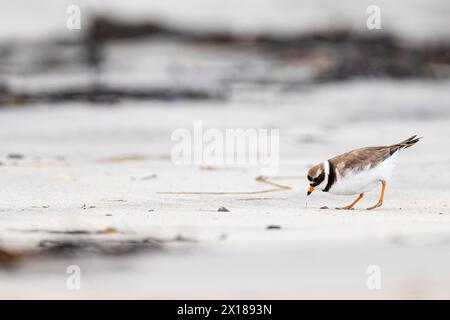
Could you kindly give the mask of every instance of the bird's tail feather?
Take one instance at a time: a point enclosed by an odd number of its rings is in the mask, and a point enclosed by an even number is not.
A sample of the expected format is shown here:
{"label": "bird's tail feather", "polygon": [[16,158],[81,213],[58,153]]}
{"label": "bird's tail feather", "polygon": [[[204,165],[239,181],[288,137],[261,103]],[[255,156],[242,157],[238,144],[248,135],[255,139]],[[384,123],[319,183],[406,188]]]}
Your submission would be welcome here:
{"label": "bird's tail feather", "polygon": [[417,137],[417,135],[415,135],[399,143],[395,144],[391,146],[391,154],[401,149],[405,149],[410,147],[417,143],[422,137]]}

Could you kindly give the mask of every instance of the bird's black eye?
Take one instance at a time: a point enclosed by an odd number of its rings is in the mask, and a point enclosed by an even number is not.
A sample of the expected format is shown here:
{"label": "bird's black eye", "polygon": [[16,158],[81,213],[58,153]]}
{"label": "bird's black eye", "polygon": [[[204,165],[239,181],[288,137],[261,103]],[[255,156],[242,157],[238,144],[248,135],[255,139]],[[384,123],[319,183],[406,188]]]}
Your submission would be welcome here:
{"label": "bird's black eye", "polygon": [[309,181],[312,181],[312,177],[308,175],[307,178]]}

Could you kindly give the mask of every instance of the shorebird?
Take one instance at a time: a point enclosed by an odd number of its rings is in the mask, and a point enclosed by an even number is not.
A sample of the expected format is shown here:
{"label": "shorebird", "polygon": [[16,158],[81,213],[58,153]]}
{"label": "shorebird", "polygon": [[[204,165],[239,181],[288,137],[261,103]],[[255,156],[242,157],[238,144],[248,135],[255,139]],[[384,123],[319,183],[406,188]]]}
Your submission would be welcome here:
{"label": "shorebird", "polygon": [[381,182],[381,193],[378,201],[375,205],[368,208],[370,210],[380,207],[383,203],[384,195],[388,180],[394,167],[395,161],[400,150],[411,147],[421,139],[415,135],[399,143],[387,146],[367,147],[352,150],[334,157],[319,164],[315,165],[309,169],[307,177],[309,181],[308,196],[316,189],[333,194],[342,195],[359,195],[351,204],[344,207],[335,209],[352,209],[356,203],[362,199],[365,193],[374,189]]}

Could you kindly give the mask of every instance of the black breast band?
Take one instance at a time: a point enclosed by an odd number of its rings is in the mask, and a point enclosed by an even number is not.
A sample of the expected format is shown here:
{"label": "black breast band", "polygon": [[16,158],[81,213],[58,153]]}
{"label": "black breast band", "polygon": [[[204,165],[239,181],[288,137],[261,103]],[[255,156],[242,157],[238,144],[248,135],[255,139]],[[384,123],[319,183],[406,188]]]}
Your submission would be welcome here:
{"label": "black breast band", "polygon": [[325,188],[324,187],[323,192],[328,192],[334,183],[336,179],[335,170],[335,169],[331,161],[328,160],[329,167],[329,171],[327,184]]}

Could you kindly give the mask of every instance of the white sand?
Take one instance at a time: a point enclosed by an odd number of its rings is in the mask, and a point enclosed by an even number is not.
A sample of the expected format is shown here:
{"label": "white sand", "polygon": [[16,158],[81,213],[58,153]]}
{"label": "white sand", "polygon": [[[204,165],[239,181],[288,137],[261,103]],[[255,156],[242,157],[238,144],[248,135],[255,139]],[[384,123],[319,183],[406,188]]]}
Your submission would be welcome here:
{"label": "white sand", "polygon": [[[0,297],[7,298],[316,298],[450,298],[450,173],[450,94],[447,82],[406,82],[374,81],[323,86],[307,92],[268,95],[261,105],[257,95],[237,98],[229,103],[146,103],[136,106],[88,108],[77,106],[0,110],[1,165],[0,170],[0,246],[11,248],[34,250],[38,241],[64,238],[79,239],[74,236],[22,232],[28,230],[102,230],[107,227],[114,227],[120,233],[77,237],[100,239],[142,239],[146,237],[172,238],[178,235],[194,239],[195,243],[168,244],[163,252],[97,259],[28,261],[13,270],[0,269]],[[272,127],[280,129],[281,142],[280,176],[303,175],[308,165],[354,147],[395,143],[414,134],[424,135],[424,140],[400,155],[393,181],[389,182],[383,207],[371,212],[362,209],[377,202],[377,192],[370,193],[354,211],[320,210],[323,205],[333,207],[349,203],[353,199],[315,192],[310,199],[309,208],[305,208],[306,181],[301,179],[276,181],[292,186],[293,190],[256,195],[192,196],[159,195],[157,191],[252,191],[267,188],[254,180],[259,170],[244,167],[233,170],[201,170],[197,167],[174,166],[168,158],[171,149],[170,134],[176,128],[192,129],[193,121],[199,119],[208,127]],[[66,289],[66,266],[77,263],[82,268],[82,288],[76,292]],[[381,267],[382,290],[368,290],[366,269],[370,264]],[[153,155],[154,160],[113,162],[97,162],[101,158],[129,154]],[[26,157],[22,160],[4,159],[8,153],[21,153]],[[39,157],[47,166],[37,168],[35,157]],[[265,230],[270,224],[282,226],[280,230]],[[223,205],[231,212],[216,212]],[[156,174],[156,179],[140,179]],[[96,207],[82,210],[84,204]],[[61,155],[65,160],[54,160]]]}

